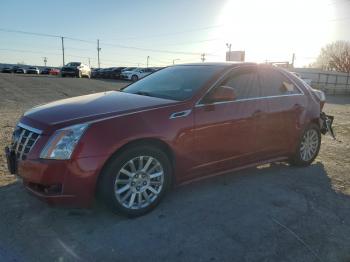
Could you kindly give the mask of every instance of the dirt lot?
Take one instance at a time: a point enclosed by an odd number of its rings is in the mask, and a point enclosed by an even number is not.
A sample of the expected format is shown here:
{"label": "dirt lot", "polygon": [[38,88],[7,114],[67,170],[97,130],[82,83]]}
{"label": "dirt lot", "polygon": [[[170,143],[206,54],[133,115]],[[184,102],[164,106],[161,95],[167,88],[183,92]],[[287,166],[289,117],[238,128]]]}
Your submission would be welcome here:
{"label": "dirt lot", "polygon": [[[3,153],[0,154],[0,261],[215,261],[350,261],[350,97],[329,97],[325,111],[336,116],[335,127],[340,142],[333,141],[328,137],[324,137],[320,154],[314,164],[306,168],[294,168],[282,163],[267,165],[183,186],[172,191],[159,207],[153,212],[143,217],[135,219],[127,219],[113,214],[99,206],[89,210],[51,208],[29,195],[15,179],[7,173]],[[12,129],[20,115],[27,109],[35,105],[62,98],[112,89],[119,89],[125,82],[65,78],[16,76],[0,74],[0,143],[2,147],[8,144]]]}

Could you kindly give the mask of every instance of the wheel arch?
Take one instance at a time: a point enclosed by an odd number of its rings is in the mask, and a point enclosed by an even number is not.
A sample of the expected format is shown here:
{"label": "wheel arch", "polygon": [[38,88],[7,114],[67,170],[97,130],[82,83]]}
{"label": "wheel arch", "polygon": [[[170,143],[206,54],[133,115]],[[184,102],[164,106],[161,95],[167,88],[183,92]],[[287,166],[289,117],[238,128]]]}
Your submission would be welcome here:
{"label": "wheel arch", "polygon": [[[141,146],[145,145],[153,147],[155,147],[162,150],[168,157],[169,158],[172,170],[174,171],[176,161],[174,152],[171,148],[169,144],[162,140],[158,138],[138,138],[127,143],[120,147],[113,153],[108,158],[103,165],[96,179],[96,184],[95,188],[97,189],[103,173],[106,168],[112,162],[114,158],[121,154],[130,148],[136,146]],[[95,194],[97,193],[95,189]],[[174,178],[173,181],[175,180]]]}

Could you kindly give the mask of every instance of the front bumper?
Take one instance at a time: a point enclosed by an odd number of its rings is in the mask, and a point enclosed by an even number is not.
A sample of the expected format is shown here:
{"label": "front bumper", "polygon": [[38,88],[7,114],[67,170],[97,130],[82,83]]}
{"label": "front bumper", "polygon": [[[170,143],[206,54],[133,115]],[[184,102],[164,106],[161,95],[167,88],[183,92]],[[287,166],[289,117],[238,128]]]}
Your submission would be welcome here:
{"label": "front bumper", "polygon": [[60,205],[74,207],[90,207],[94,200],[96,183],[97,179],[106,157],[90,157],[64,161],[65,160],[29,159],[17,162],[12,158],[10,149],[5,149],[8,162],[9,171],[14,174],[23,179],[23,183],[27,190],[39,198],[52,205]]}

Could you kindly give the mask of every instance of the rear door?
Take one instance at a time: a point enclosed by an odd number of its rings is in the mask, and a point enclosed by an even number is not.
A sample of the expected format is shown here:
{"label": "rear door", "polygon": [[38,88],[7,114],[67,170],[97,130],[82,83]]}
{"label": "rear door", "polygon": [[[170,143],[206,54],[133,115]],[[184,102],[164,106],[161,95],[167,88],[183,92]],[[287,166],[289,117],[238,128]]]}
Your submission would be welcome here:
{"label": "rear door", "polygon": [[270,67],[260,66],[259,69],[259,80],[261,87],[261,96],[262,106],[267,114],[260,118],[257,124],[258,126],[257,134],[259,138],[257,146],[261,154],[264,158],[271,158],[283,155],[290,151],[292,145],[296,138],[295,135],[296,134],[295,130],[299,128],[298,121],[305,108],[305,97],[301,91],[294,82],[283,73],[276,69]]}
{"label": "rear door", "polygon": [[234,70],[228,77],[218,84],[218,86],[228,86],[234,88],[237,98],[232,101],[217,102],[213,101],[207,103],[205,97],[195,108],[195,156],[198,164],[193,170],[194,173],[206,174],[212,172],[224,170],[252,162],[256,159],[256,121],[255,112],[260,111],[259,89],[257,69],[254,65],[243,68]]}

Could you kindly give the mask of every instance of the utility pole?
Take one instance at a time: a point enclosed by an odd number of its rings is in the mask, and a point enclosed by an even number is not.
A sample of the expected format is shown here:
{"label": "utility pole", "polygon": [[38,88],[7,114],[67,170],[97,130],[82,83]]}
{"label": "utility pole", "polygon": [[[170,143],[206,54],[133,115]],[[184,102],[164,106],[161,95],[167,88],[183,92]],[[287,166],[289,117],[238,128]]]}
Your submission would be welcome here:
{"label": "utility pole", "polygon": [[97,39],[97,45],[98,59],[98,68],[100,68],[100,54],[101,48],[99,46],[99,39]]}
{"label": "utility pole", "polygon": [[91,68],[90,58],[88,58],[89,68]]}
{"label": "utility pole", "polygon": [[294,67],[295,57],[295,53],[293,53],[292,58],[292,65],[291,63],[293,69]]}
{"label": "utility pole", "polygon": [[47,57],[43,57],[44,61],[43,59],[44,62],[45,68],[47,64]]}
{"label": "utility pole", "polygon": [[229,50],[228,57],[228,61],[231,61],[231,48],[232,44],[230,43],[226,43],[226,45]]}
{"label": "utility pole", "polygon": [[201,56],[201,61],[204,62],[206,58],[205,57],[205,53],[202,53]]}
{"label": "utility pole", "polygon": [[149,63],[150,56],[147,56],[147,63],[146,64],[148,69]]}
{"label": "utility pole", "polygon": [[175,63],[175,61],[181,60],[179,59],[173,59],[172,62],[173,66]]}
{"label": "utility pole", "polygon": [[65,59],[64,46],[64,37],[61,37],[62,51],[63,65],[64,67],[65,63]]}

